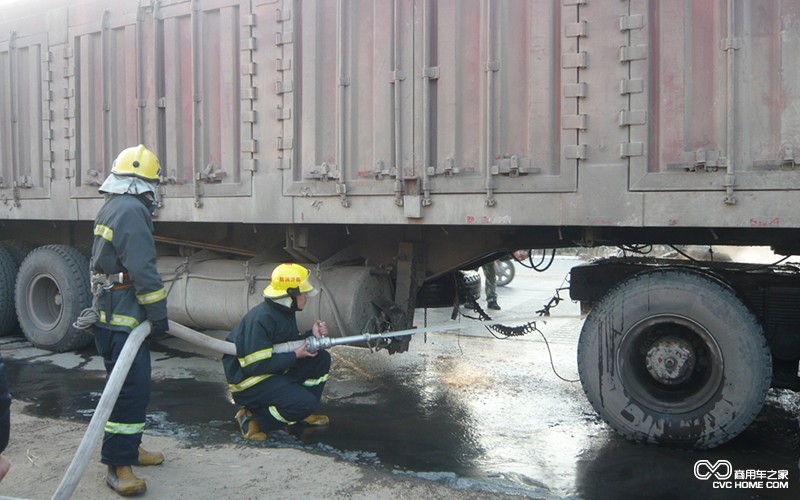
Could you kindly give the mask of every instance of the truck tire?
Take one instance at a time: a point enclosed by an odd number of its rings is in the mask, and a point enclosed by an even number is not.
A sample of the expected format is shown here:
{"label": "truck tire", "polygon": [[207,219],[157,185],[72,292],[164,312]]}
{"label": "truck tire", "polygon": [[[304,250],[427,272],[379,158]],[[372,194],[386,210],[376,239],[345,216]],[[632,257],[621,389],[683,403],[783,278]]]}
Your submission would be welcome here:
{"label": "truck tire", "polygon": [[36,247],[34,244],[22,241],[14,240],[5,240],[0,242],[0,248],[7,250],[14,260],[17,267],[19,267],[26,256]]}
{"label": "truck tire", "polygon": [[35,245],[25,242],[13,240],[0,241],[0,253],[4,253],[4,257],[0,258],[0,301],[0,337],[19,334],[20,330],[15,309],[15,283],[20,264]]}
{"label": "truck tire", "polygon": [[481,280],[480,275],[477,271],[470,270],[452,272],[425,282],[418,292],[416,300],[416,307],[423,308],[430,308],[453,307],[455,294],[458,293],[458,303],[463,304],[477,301],[481,295]]}
{"label": "truck tire", "polygon": [[9,335],[15,331],[18,324],[15,311],[14,302],[14,289],[17,272],[18,267],[11,254],[7,250],[0,246],[0,337]]}
{"label": "truck tire", "polygon": [[15,292],[17,316],[25,337],[36,347],[57,352],[78,349],[88,344],[92,339],[91,334],[71,326],[81,310],[91,305],[91,297],[88,261],[76,248],[58,245],[49,245],[38,248],[30,253],[23,262],[18,273]]}
{"label": "truck tire", "polygon": [[472,302],[477,302],[481,297],[481,280],[480,273],[473,270],[469,270],[467,271],[460,271],[457,275],[457,279],[459,298],[459,303],[464,304]]}
{"label": "truck tire", "polygon": [[706,449],[720,445],[738,435],[755,419],[761,408],[771,380],[771,355],[759,321],[727,285],[701,273],[685,269],[661,269],[638,274],[621,282],[599,301],[588,316],[581,332],[578,347],[578,369],[583,389],[594,408],[611,427],[630,440],[685,448]]}

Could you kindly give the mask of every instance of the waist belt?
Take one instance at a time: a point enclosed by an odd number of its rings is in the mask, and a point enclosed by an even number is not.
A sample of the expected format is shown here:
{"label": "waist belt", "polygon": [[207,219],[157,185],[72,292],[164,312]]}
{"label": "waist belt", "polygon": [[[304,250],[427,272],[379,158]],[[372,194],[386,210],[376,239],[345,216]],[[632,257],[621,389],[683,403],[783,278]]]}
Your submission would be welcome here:
{"label": "waist belt", "polygon": [[97,287],[101,287],[105,290],[115,290],[127,288],[133,285],[133,281],[131,281],[128,273],[122,272],[112,274],[91,273],[90,280],[93,290]]}

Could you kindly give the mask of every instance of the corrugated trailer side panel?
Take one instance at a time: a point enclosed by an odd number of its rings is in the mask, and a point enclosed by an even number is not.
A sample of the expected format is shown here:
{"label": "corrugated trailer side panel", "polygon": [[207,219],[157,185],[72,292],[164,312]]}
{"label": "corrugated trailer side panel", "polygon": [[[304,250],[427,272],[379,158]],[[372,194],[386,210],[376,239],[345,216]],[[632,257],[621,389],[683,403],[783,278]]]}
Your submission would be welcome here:
{"label": "corrugated trailer side panel", "polygon": [[[4,191],[5,196],[16,206],[22,199],[36,199],[47,198],[50,193],[50,180],[52,163],[53,115],[51,107],[53,101],[51,61],[47,36],[43,33],[28,35],[12,32],[8,40],[0,42],[0,94],[3,125],[0,137],[0,163],[1,187],[12,192]],[[44,21],[42,16],[28,22]]]}
{"label": "corrugated trailer side panel", "polygon": [[97,189],[106,176],[111,163],[119,151],[138,142],[139,132],[138,97],[142,89],[137,87],[139,73],[143,70],[138,57],[139,37],[137,33],[136,9],[103,10],[98,2],[71,7],[69,14],[69,40],[62,60],[68,69],[65,93],[68,102],[66,119],[68,131],[64,136],[69,143],[68,156],[75,163],[72,195],[78,197],[97,197]]}
{"label": "corrugated trailer side panel", "polygon": [[162,220],[246,222],[488,224],[603,226],[748,227],[754,225],[800,226],[790,200],[800,181],[796,166],[800,137],[800,89],[793,57],[800,48],[800,6],[795,2],[748,1],[682,2],[632,0],[617,2],[481,0],[311,1],[168,0],[156,3],[51,0],[35,11],[18,6],[0,21],[1,191],[11,209],[2,211],[4,219],[91,219],[101,203],[96,191],[117,151],[130,143],[143,142],[160,154],[166,174]]}
{"label": "corrugated trailer side panel", "polygon": [[242,98],[243,80],[248,83],[253,71],[249,50],[245,50],[242,44],[250,42],[250,2],[219,0],[176,4],[160,8],[157,14],[156,43],[157,64],[161,74],[155,85],[159,95],[158,128],[161,148],[165,150],[165,162],[173,196],[193,196],[199,200],[199,196],[233,196],[250,194],[250,177],[242,172],[243,165],[252,169],[252,123],[254,119],[250,103]]}
{"label": "corrugated trailer side panel", "polygon": [[[163,220],[218,220],[241,221],[247,209],[230,198],[251,195],[251,172],[256,169],[255,17],[248,2],[206,0],[195,2],[161,2],[157,5],[109,1],[67,2],[52,0],[33,10],[16,6],[16,18],[0,20],[6,39],[0,35],[0,92],[3,109],[0,137],[1,194],[12,207],[4,216],[19,219],[92,219],[101,201],[96,189],[109,173],[115,155],[130,144],[145,143],[159,154],[164,168],[166,205]],[[202,211],[203,200],[215,197],[222,201],[214,211]]]}
{"label": "corrugated trailer side panel", "polygon": [[342,195],[375,194],[391,195],[394,190],[392,178],[399,174],[400,178],[414,175],[412,114],[414,75],[412,41],[413,5],[409,2],[333,2],[314,0],[292,4],[292,32],[284,26],[284,53],[279,62],[283,70],[276,89],[283,98],[281,111],[287,114],[279,148],[292,158],[294,169],[292,177],[287,179],[287,194],[301,194],[310,189],[318,195]]}
{"label": "corrugated trailer side panel", "polygon": [[[338,195],[344,207],[359,199],[351,211],[337,207],[312,213],[315,221],[401,222],[419,218],[426,222],[465,224],[489,212],[497,220],[509,222],[507,217],[486,209],[494,204],[494,193],[575,192],[578,162],[582,155],[577,133],[586,126],[577,109],[585,93],[579,80],[580,56],[577,33],[562,38],[561,24],[570,20],[577,25],[578,7],[545,1],[529,2],[471,0],[467,1],[329,2],[308,2],[284,4],[293,21],[284,23],[278,36],[285,41],[278,87],[283,97],[284,130],[279,144],[284,156],[290,158],[294,172],[286,177],[288,195]],[[357,198],[366,195],[393,195],[394,205],[382,200]],[[309,213],[296,211],[297,219]],[[440,202],[430,204],[432,195]]]}
{"label": "corrugated trailer side panel", "polygon": [[484,2],[473,0],[468,2],[438,2],[436,12],[428,14],[436,20],[422,38],[429,40],[422,49],[431,51],[429,70],[436,78],[423,82],[430,97],[428,104],[418,108],[422,120],[430,124],[431,142],[430,176],[435,179],[435,191],[447,193],[471,192],[484,193],[490,200],[495,192],[524,192],[573,191],[577,188],[578,131],[586,127],[579,115],[577,98],[582,94],[576,64],[580,64],[576,36],[563,36],[562,26],[570,30],[577,13],[575,7],[565,7],[559,2]]}
{"label": "corrugated trailer side panel", "polygon": [[649,94],[649,154],[631,161],[631,188],[639,190],[705,190],[722,186],[728,164],[732,164],[736,174],[736,190],[784,189],[796,186],[800,179],[794,169],[796,155],[800,154],[800,111],[794,103],[800,99],[800,89],[797,84],[798,71],[792,59],[800,47],[798,24],[800,6],[795,2],[633,2],[632,7],[644,21],[642,28],[631,35],[650,50],[649,58],[630,70],[647,83],[643,91]]}
{"label": "corrugated trailer side panel", "polygon": [[[392,193],[397,189],[417,194],[424,178],[429,177],[439,193],[483,193],[496,184],[499,190],[523,192],[576,190],[577,131],[585,127],[578,116],[577,55],[567,54],[566,68],[562,68],[560,52],[567,49],[577,54],[576,36],[561,40],[562,15],[576,17],[578,9],[548,2],[452,1],[378,3],[308,1],[296,4],[294,44],[294,82],[280,81],[279,88],[287,94],[284,110],[298,106],[297,121],[287,121],[282,147],[294,150],[295,170],[290,195],[302,192],[310,180],[337,179],[351,195]],[[566,124],[562,127],[560,96],[563,89],[569,94]],[[391,180],[405,181],[398,189]],[[335,192],[336,185],[331,181],[328,192]]]}

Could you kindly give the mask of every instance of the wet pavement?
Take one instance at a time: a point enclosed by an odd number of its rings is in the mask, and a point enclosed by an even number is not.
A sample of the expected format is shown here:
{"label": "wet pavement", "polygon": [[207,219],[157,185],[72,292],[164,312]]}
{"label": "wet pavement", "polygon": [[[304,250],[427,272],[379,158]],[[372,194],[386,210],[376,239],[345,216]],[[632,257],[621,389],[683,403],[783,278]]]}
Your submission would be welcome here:
{"label": "wet pavement", "polygon": [[[558,260],[547,274],[539,274],[517,267],[517,275],[508,287],[498,289],[502,311],[491,316],[512,326],[535,320],[539,331],[514,339],[497,339],[486,329],[466,318],[451,322],[449,310],[419,311],[416,326],[445,325],[446,331],[414,337],[409,353],[394,355],[350,347],[333,348],[334,368],[320,410],[332,418],[328,428],[300,427],[272,434],[268,443],[247,446],[294,447],[337,456],[350,461],[448,482],[462,487],[515,493],[529,497],[602,499],[632,498],[800,498],[800,398],[795,393],[772,391],[758,420],[736,439],[711,451],[691,452],[630,443],[609,429],[589,405],[577,380],[575,349],[582,322],[577,305],[565,300],[544,320],[533,315],[551,298],[574,260]],[[227,393],[220,361],[211,353],[203,353],[175,338],[152,342],[154,383],[146,433],[176,436],[194,447],[241,441],[232,418],[235,409]],[[0,344],[15,398],[29,403],[25,411],[37,416],[69,419],[88,422],[103,388],[105,372],[92,347],[77,353],[53,354],[33,348],[21,338],[0,338]],[[724,459],[750,483],[715,484],[713,476],[706,480],[695,478],[695,464],[703,459],[712,467]],[[784,471],[789,475],[785,480],[769,481],[770,474]]]}

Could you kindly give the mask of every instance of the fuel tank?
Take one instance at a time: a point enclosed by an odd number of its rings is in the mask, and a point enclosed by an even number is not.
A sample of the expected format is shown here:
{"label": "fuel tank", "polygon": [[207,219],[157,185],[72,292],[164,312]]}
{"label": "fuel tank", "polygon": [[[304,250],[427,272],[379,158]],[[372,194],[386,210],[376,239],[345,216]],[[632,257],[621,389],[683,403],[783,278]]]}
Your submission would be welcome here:
{"label": "fuel tank", "polygon": [[[193,328],[199,329],[232,330],[249,310],[264,300],[262,293],[274,268],[281,263],[275,262],[240,261],[218,258],[159,257],[157,264],[168,292],[169,319]],[[372,273],[368,267],[351,266],[328,269],[318,269],[309,265],[312,283],[321,291],[317,295],[310,297],[304,310],[297,313],[298,325],[302,331],[310,328],[317,318],[327,322],[331,336],[351,335],[361,333],[381,312],[372,302],[378,298],[391,299],[392,287],[388,277]]]}

